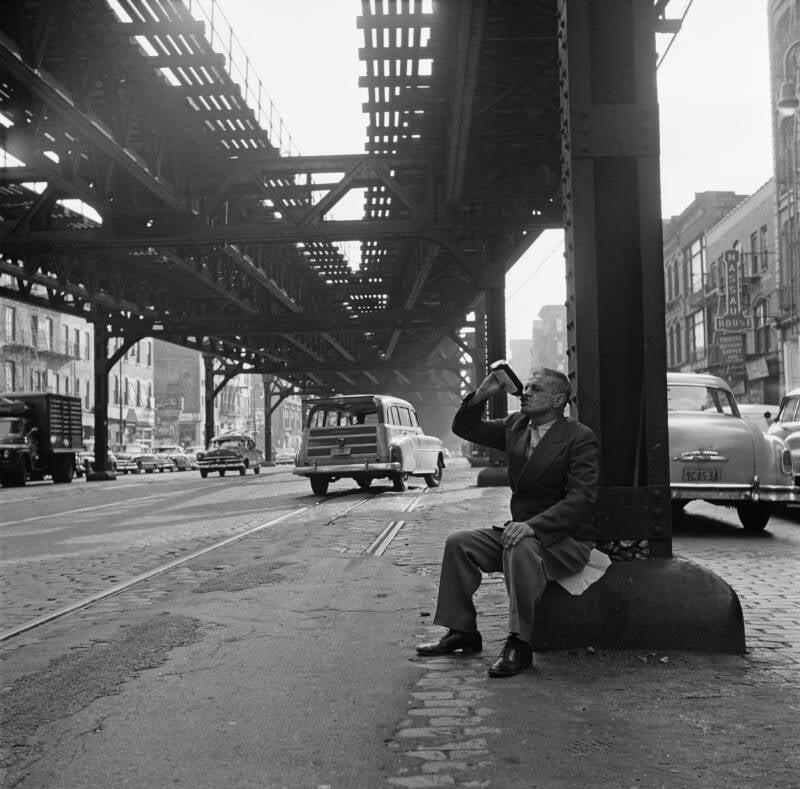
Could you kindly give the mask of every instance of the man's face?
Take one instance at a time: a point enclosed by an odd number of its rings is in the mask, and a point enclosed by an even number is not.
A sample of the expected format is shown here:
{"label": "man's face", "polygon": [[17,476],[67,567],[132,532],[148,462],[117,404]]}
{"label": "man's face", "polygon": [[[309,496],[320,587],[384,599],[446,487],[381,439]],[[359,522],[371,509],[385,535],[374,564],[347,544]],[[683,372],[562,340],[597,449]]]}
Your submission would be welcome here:
{"label": "man's face", "polygon": [[555,416],[561,403],[562,394],[553,394],[553,381],[538,370],[534,370],[524,387],[521,402],[521,412],[530,417],[547,415],[551,413]]}

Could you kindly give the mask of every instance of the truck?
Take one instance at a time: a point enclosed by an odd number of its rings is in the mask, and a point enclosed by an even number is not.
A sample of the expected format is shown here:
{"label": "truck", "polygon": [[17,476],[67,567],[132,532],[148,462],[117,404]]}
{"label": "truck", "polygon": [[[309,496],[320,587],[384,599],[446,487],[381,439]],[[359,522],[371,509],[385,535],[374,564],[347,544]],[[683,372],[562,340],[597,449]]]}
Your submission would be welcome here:
{"label": "truck", "polygon": [[4,488],[13,485],[25,485],[27,481],[41,480],[49,475],[55,483],[70,483],[75,475],[77,453],[83,449],[82,409],[80,397],[51,393],[1,392],[0,397],[0,482]]}

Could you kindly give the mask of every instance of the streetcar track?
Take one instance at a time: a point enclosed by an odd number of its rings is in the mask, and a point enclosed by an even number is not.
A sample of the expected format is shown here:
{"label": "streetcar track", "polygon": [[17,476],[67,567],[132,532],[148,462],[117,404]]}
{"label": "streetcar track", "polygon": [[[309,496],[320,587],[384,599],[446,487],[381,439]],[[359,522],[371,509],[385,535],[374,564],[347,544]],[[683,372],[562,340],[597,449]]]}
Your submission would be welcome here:
{"label": "streetcar track", "polygon": [[[6,631],[0,634],[0,644],[4,642],[60,618],[87,608],[97,603],[124,592],[139,584],[166,573],[195,559],[220,549],[232,543],[285,521],[310,509],[318,507],[328,501],[337,499],[339,496],[328,496],[312,504],[306,505],[259,525],[246,530],[147,571],[127,580],[42,616]],[[406,521],[393,521],[384,528],[373,543],[364,553],[380,556],[384,553]],[[378,491],[353,503],[328,521],[329,526],[355,509],[380,495]],[[428,490],[424,489],[400,510],[408,513],[415,508],[420,499]],[[78,512],[97,508],[93,507],[74,511]],[[40,517],[55,517],[49,515]]]}

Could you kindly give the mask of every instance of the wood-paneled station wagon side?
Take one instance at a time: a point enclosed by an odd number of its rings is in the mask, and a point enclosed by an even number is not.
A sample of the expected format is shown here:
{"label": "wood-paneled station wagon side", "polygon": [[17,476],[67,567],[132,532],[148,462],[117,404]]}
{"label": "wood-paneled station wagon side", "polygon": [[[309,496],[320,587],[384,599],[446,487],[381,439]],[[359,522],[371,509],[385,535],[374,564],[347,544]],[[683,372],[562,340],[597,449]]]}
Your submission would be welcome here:
{"label": "wood-paneled station wagon side", "polygon": [[682,508],[691,500],[705,500],[714,504],[735,507],[742,524],[746,530],[759,531],[764,529],[773,511],[780,505],[800,500],[800,493],[794,485],[791,456],[785,441],[774,435],[766,435],[757,424],[742,418],[732,390],[724,380],[712,375],[696,373],[667,373],[670,474],[670,484],[674,516],[680,516]]}
{"label": "wood-paneled station wagon side", "polygon": [[326,495],[330,483],[343,478],[351,478],[363,489],[368,489],[374,479],[390,479],[396,491],[406,491],[408,476],[423,477],[428,487],[438,487],[445,466],[442,440],[426,435],[420,426],[416,411],[408,401],[385,395],[363,394],[339,396],[314,401],[309,410],[304,427],[302,441],[293,473],[309,478],[313,492],[318,495]]}

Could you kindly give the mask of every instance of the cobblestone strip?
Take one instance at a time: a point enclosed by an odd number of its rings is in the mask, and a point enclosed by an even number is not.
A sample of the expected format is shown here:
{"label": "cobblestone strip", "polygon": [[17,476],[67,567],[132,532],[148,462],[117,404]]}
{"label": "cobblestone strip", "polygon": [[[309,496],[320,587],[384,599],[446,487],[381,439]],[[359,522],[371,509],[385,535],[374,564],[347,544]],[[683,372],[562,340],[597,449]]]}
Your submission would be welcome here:
{"label": "cobblestone strip", "polygon": [[493,765],[488,741],[501,733],[499,728],[490,724],[493,710],[489,705],[493,693],[488,690],[484,664],[475,659],[442,657],[424,660],[425,672],[415,684],[409,703],[408,716],[400,722],[388,747],[401,753],[401,768],[387,779],[390,785],[405,787],[436,787],[440,786],[491,787],[490,780],[482,777]]}

